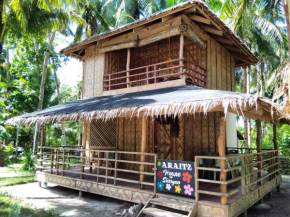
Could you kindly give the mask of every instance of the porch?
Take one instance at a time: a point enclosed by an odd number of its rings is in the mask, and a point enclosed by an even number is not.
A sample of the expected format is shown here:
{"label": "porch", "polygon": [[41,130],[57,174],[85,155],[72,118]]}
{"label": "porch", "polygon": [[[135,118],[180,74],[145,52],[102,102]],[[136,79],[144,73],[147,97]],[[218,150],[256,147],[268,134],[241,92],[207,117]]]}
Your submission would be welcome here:
{"label": "porch", "polygon": [[[281,183],[281,177],[279,174],[277,150],[262,150],[259,152],[253,148],[249,154],[240,154],[241,149],[235,149],[236,154],[228,154],[224,157],[214,156],[195,156],[195,162],[199,162],[195,169],[195,197],[178,196],[170,194],[165,194],[156,189],[156,174],[155,170],[156,166],[157,155],[151,153],[131,152],[127,152],[112,150],[102,150],[60,147],[52,147],[44,146],[40,148],[40,171],[37,172],[36,177],[37,181],[53,183],[78,190],[99,194],[127,201],[146,204],[153,197],[174,199],[186,203],[193,203],[197,202],[197,209],[198,215],[209,214],[213,216],[236,216],[271,192],[276,187]],[[221,165],[221,161],[225,160],[227,165],[225,169],[205,165],[206,160],[213,160]],[[226,172],[226,181],[221,181],[221,176]],[[127,160],[129,155],[133,160]],[[219,173],[215,179],[214,173]]]}

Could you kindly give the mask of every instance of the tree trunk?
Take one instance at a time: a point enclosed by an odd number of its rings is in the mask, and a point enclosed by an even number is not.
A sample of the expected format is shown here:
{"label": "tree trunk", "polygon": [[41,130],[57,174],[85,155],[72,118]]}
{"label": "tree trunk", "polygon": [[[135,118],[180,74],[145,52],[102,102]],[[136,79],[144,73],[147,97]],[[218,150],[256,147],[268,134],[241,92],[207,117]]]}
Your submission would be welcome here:
{"label": "tree trunk", "polygon": [[[3,15],[3,10],[4,0],[0,0],[0,61],[2,64],[3,60],[3,33],[2,35],[4,26],[3,22],[3,18],[2,13]],[[0,65],[0,67],[0,73],[2,70]]]}
{"label": "tree trunk", "polygon": [[9,82],[10,80],[10,71],[9,56],[9,47],[7,44],[6,51],[6,78]]}
{"label": "tree trunk", "polygon": [[[59,84],[57,79],[57,75],[56,72],[55,67],[53,67],[54,79],[56,87],[57,96],[58,100],[58,104],[61,104],[61,98],[59,88]],[[66,146],[66,135],[63,121],[61,124],[62,135],[63,139],[63,146]],[[54,65],[54,61],[52,58],[52,62]]]}
{"label": "tree trunk", "polygon": [[[50,36],[50,34],[48,35],[49,41],[47,49],[45,54],[43,66],[43,70],[41,82],[39,96],[38,110],[41,110],[43,107],[44,92],[46,79],[47,70],[47,66],[49,58],[49,56],[56,33],[54,31]],[[35,154],[36,153],[38,148],[39,134],[39,125],[40,124],[36,123],[35,128],[34,138],[33,145],[33,154]]]}
{"label": "tree trunk", "polygon": [[287,27],[288,37],[288,48],[289,58],[290,56],[290,18],[289,16],[290,0],[282,0],[283,5],[285,14]]}

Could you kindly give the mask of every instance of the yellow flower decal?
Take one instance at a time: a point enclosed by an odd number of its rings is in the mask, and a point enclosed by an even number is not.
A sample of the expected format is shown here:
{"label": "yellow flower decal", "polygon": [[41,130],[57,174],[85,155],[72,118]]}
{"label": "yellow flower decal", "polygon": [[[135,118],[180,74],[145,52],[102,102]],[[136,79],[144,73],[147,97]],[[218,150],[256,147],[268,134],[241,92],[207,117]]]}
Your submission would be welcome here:
{"label": "yellow flower decal", "polygon": [[178,186],[175,186],[175,191],[176,193],[180,193],[182,189],[181,189],[180,185],[176,185]]}
{"label": "yellow flower decal", "polygon": [[157,164],[159,167],[163,164],[159,161]]}

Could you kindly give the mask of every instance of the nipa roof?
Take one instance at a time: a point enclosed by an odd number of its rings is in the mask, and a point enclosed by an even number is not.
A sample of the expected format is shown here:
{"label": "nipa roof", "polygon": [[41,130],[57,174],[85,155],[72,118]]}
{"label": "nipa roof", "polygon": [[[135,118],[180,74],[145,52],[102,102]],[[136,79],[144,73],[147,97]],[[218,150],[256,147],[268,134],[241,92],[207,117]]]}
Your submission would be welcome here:
{"label": "nipa roof", "polygon": [[[84,51],[87,46],[95,44],[104,39],[118,35],[119,37],[122,33],[126,33],[134,28],[149,24],[169,15],[176,14],[185,14],[189,16],[196,16],[199,17],[193,20],[199,27],[210,35],[228,50],[235,58],[238,65],[245,65],[254,64],[258,61],[256,57],[239,37],[201,0],[190,0],[190,1],[179,4],[151,15],[122,26],[118,28],[113,29],[109,31],[94,35],[80,42],[74,44],[68,47],[63,49],[61,52],[67,55],[73,56],[79,58],[81,58],[85,53]],[[220,32],[223,34],[220,35],[214,32]],[[244,62],[246,58],[248,60]]]}
{"label": "nipa roof", "polygon": [[[271,122],[270,113],[276,117],[282,117],[277,106],[270,101],[253,95],[228,91],[213,90],[192,86],[180,86],[153,90],[117,95],[96,97],[87,99],[78,100],[55,106],[39,111],[34,112],[9,119],[6,124],[17,124],[21,123],[28,124],[49,122],[50,123],[64,121],[80,120],[81,121],[90,121],[93,119],[102,119],[106,120],[122,116],[132,117],[133,116],[150,116],[174,114],[179,116],[184,113],[193,114],[202,112],[205,113],[213,111],[233,112],[242,115],[250,116],[252,118],[267,117],[267,121]],[[262,115],[261,110],[265,112]]]}

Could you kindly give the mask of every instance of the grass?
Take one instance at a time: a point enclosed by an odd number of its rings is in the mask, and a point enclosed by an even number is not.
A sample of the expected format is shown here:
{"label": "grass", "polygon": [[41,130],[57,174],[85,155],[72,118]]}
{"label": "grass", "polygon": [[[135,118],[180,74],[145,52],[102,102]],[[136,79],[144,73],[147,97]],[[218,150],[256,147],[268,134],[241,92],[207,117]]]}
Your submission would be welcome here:
{"label": "grass", "polygon": [[[52,210],[36,209],[32,208],[27,204],[18,199],[5,194],[2,194],[0,189],[0,217],[18,217],[22,216],[37,217],[59,217],[60,215],[56,213]],[[7,167],[0,167],[0,188],[6,186],[21,184],[32,182],[35,180],[35,172],[21,171],[20,169],[22,166],[22,164],[12,164]]]}
{"label": "grass", "polygon": [[40,217],[60,217],[60,215],[56,213],[52,210],[47,211],[43,209],[35,209],[31,208],[28,204],[25,204],[21,201],[17,199],[11,197],[7,195],[1,194],[1,191],[0,193],[0,216],[3,217],[8,217],[9,215],[15,217],[21,216]]}
{"label": "grass", "polygon": [[0,187],[9,186],[18,184],[22,184],[32,182],[35,180],[35,173],[33,172],[21,171],[20,169],[22,165],[20,164],[14,164],[7,167],[0,167],[0,175],[1,173],[0,180]]}

